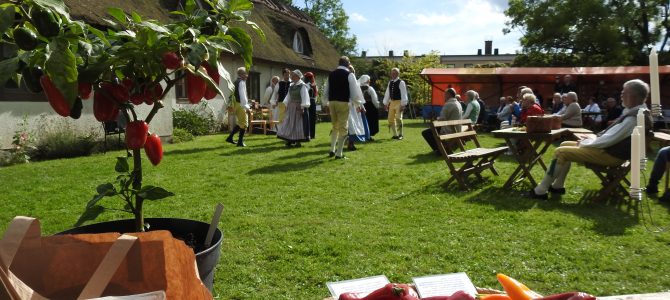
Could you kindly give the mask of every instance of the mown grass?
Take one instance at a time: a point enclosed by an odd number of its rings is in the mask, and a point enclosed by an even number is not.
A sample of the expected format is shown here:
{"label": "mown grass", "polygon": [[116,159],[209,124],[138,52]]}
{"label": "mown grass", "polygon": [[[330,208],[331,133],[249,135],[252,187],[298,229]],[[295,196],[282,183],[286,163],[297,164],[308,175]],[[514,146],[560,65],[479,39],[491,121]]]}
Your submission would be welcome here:
{"label": "mown grass", "polygon": [[[249,147],[241,149],[225,143],[222,135],[199,137],[193,142],[165,146],[165,160],[157,167],[147,166],[145,173],[145,184],[161,185],[177,195],[158,203],[147,203],[145,216],[154,217],[177,217],[209,221],[215,203],[222,202],[226,206],[220,227],[225,237],[215,280],[215,297],[222,299],[321,299],[329,294],[324,282],[383,274],[395,282],[408,282],[415,276],[465,271],[477,286],[499,288],[494,275],[499,272],[515,277],[537,291],[547,294],[572,290],[581,290],[600,295],[665,291],[670,287],[670,234],[652,232],[649,217],[662,226],[669,226],[668,207],[651,201],[642,203],[637,212],[626,205],[591,203],[583,196],[598,189],[596,177],[581,166],[575,166],[569,176],[566,195],[546,201],[529,200],[521,196],[528,186],[507,190],[500,188],[517,164],[509,157],[501,157],[496,165],[502,176],[496,177],[486,173],[487,181],[473,185],[472,191],[459,191],[455,184],[445,191],[443,184],[448,177],[445,163],[429,152],[419,133],[425,127],[420,121],[407,121],[405,141],[391,140],[388,132],[379,133],[377,142],[360,145],[358,151],[347,153],[348,161],[327,158],[329,123],[318,124],[317,139],[299,148],[285,148],[282,142],[272,136],[252,135],[246,140]],[[115,157],[125,152],[119,151],[90,157],[39,162],[0,169],[1,195],[0,232],[15,215],[29,215],[40,218],[45,235],[72,227],[97,185],[113,178]],[[502,140],[483,134],[480,139],[486,147],[501,144]],[[129,217],[118,213],[104,213],[100,221]],[[536,179],[541,179],[541,170],[535,168]],[[546,155],[547,162],[554,147]]]}

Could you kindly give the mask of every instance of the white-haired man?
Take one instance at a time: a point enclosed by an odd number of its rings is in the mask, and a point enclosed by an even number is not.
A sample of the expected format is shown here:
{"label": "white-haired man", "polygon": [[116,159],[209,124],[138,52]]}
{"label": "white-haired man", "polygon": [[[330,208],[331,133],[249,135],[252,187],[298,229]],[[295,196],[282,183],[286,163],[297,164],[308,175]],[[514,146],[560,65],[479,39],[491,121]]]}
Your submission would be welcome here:
{"label": "white-haired man", "polygon": [[570,128],[577,128],[582,127],[582,119],[581,108],[578,103],[578,95],[574,92],[568,92],[564,100],[564,106],[565,108],[560,115],[562,119],[562,123],[563,127]]}
{"label": "white-haired man", "polygon": [[[554,155],[546,174],[539,185],[530,191],[529,196],[538,199],[548,199],[548,192],[560,194],[565,194],[564,183],[572,162],[590,163],[605,166],[616,166],[631,158],[631,134],[637,123],[637,116],[638,110],[647,108],[644,102],[649,93],[649,86],[641,80],[635,79],[624,83],[621,96],[625,109],[622,115],[612,124],[594,137],[588,137],[576,142],[572,141],[564,142],[555,150]],[[651,129],[652,120],[647,113],[645,131]]]}
{"label": "white-haired man", "polygon": [[387,86],[383,101],[385,108],[388,112],[388,122],[393,134],[392,138],[402,140],[403,138],[403,123],[402,118],[404,109],[408,102],[407,90],[405,82],[399,78],[399,74],[400,70],[397,68],[393,68],[390,73],[391,79]]}

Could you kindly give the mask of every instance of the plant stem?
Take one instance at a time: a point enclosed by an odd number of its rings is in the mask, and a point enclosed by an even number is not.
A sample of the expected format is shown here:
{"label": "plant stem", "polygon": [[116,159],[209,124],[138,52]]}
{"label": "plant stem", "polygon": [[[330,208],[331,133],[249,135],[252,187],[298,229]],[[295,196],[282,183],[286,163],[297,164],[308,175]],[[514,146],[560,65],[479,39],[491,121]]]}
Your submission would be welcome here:
{"label": "plant stem", "polygon": [[149,124],[155,115],[158,111],[160,109],[164,107],[162,100],[158,100],[154,102],[152,109],[148,115],[145,120],[146,123]]}
{"label": "plant stem", "polygon": [[[133,149],[133,162],[134,160],[133,169],[134,176],[133,183],[133,189],[140,191],[142,184],[142,162],[140,149]],[[143,198],[136,194],[135,201],[135,206],[133,211],[135,216],[135,230],[138,232],[144,232],[144,225],[143,208],[142,210],[143,202]]]}

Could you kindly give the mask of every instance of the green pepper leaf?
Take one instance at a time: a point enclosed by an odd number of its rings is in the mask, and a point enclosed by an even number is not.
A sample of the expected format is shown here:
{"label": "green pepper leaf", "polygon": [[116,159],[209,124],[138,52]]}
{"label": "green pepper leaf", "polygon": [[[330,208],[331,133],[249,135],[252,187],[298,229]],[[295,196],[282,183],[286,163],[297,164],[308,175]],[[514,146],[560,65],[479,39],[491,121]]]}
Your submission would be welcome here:
{"label": "green pepper leaf", "polygon": [[190,63],[195,66],[200,66],[208,52],[208,51],[205,45],[200,43],[196,43],[192,44],[188,47],[190,50],[188,54],[187,53],[187,58]]}
{"label": "green pepper leaf", "polygon": [[115,167],[115,171],[119,173],[127,173],[129,170],[129,166],[128,162],[127,157],[117,157],[117,162]]}
{"label": "green pepper leaf", "polygon": [[0,61],[0,86],[4,86],[5,83],[18,71],[19,67],[19,59],[18,57],[14,57],[12,58]]}
{"label": "green pepper leaf", "polygon": [[88,26],[88,30],[101,40],[106,46],[111,46],[110,42],[107,39],[104,32],[101,31],[89,25]]}
{"label": "green pepper leaf", "polygon": [[125,13],[122,9],[114,7],[111,7],[107,9],[107,13],[115,19],[120,23],[124,25],[126,25],[128,21]]}
{"label": "green pepper leaf", "polygon": [[254,6],[252,2],[248,0],[233,0],[229,1],[228,6],[230,11],[248,11],[252,10]]}
{"label": "green pepper leaf", "polygon": [[253,46],[252,41],[250,37],[243,29],[236,27],[232,27],[228,30],[227,34],[231,36],[238,43],[241,48],[238,52],[241,52],[241,56],[245,63],[245,66],[248,70],[250,67],[252,62],[252,58]]}
{"label": "green pepper leaf", "polygon": [[166,27],[147,21],[145,21],[141,23],[142,25],[151,29],[157,32],[165,33],[169,33],[170,31]]}
{"label": "green pepper leaf", "polygon": [[113,196],[117,194],[117,192],[115,188],[112,183],[105,183],[96,187],[96,191],[99,195],[106,196]]}
{"label": "green pepper leaf", "polygon": [[174,193],[168,191],[160,187],[153,186],[149,185],[142,188],[137,195],[142,198],[146,200],[159,200],[174,195]]}
{"label": "green pepper leaf", "polygon": [[133,11],[131,13],[132,18],[135,23],[141,23],[142,21],[142,19],[140,15]]}
{"label": "green pepper leaf", "polygon": [[4,4],[0,6],[0,34],[5,32],[10,28],[14,21],[14,18],[16,10],[15,6],[12,4]]}
{"label": "green pepper leaf", "polygon": [[71,20],[68,9],[64,2],[61,0],[33,0],[35,3],[41,6],[50,8],[57,12],[59,14],[65,17],[68,22],[71,21]]}
{"label": "green pepper leaf", "polygon": [[76,65],[76,59],[69,47],[69,43],[66,39],[60,38],[55,38],[49,45],[49,56],[45,65],[45,71],[50,77],[58,89],[72,108],[78,94],[78,84],[77,80],[78,76],[78,71]]}
{"label": "green pepper leaf", "polygon": [[80,226],[86,222],[89,221],[94,220],[103,212],[104,212],[105,208],[99,205],[95,205],[91,207],[87,207],[78,220],[74,225],[75,227]]}

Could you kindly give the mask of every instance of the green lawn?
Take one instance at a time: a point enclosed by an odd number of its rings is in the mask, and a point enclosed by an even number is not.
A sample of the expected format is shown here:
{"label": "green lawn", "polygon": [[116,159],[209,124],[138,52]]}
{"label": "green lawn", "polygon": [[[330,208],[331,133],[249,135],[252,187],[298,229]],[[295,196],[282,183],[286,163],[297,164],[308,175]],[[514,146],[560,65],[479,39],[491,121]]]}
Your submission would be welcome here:
{"label": "green lawn", "polygon": [[[649,216],[660,226],[670,226],[669,207],[645,200],[638,215],[625,206],[585,202],[583,195],[599,188],[594,174],[576,165],[569,174],[567,195],[547,201],[530,200],[522,197],[528,185],[508,190],[500,188],[516,165],[509,156],[501,157],[496,165],[501,175],[497,178],[486,171],[487,182],[476,184],[470,192],[458,191],[454,184],[447,190],[442,186],[449,176],[444,162],[430,153],[420,134],[425,124],[410,120],[406,126],[405,141],[391,140],[388,131],[378,134],[376,142],[360,145],[358,151],[346,153],[349,160],[335,160],[327,157],[330,123],[318,124],[317,139],[299,148],[285,148],[281,141],[272,136],[252,135],[246,140],[248,148],[238,148],[226,143],[222,135],[201,137],[192,142],[165,146],[165,157],[159,167],[146,167],[145,184],[161,185],[177,195],[160,202],[147,203],[145,216],[187,218],[208,221],[217,202],[226,204],[221,225],[225,238],[215,280],[215,297],[221,299],[321,299],[329,294],[324,282],[384,274],[393,282],[408,282],[415,276],[465,271],[477,286],[499,288],[494,275],[500,272],[518,279],[539,292],[548,294],[577,289],[601,295],[665,291],[670,288],[670,236],[669,232],[653,233]],[[97,185],[114,178],[114,157],[125,153],[118,151],[84,158],[40,162],[1,168],[0,233],[15,215],[27,215],[40,218],[45,235],[71,228]],[[480,139],[486,147],[501,144],[502,140],[483,134]],[[128,216],[118,213],[104,213],[99,220],[109,220]],[[542,175],[538,167],[535,171],[538,180]]]}

